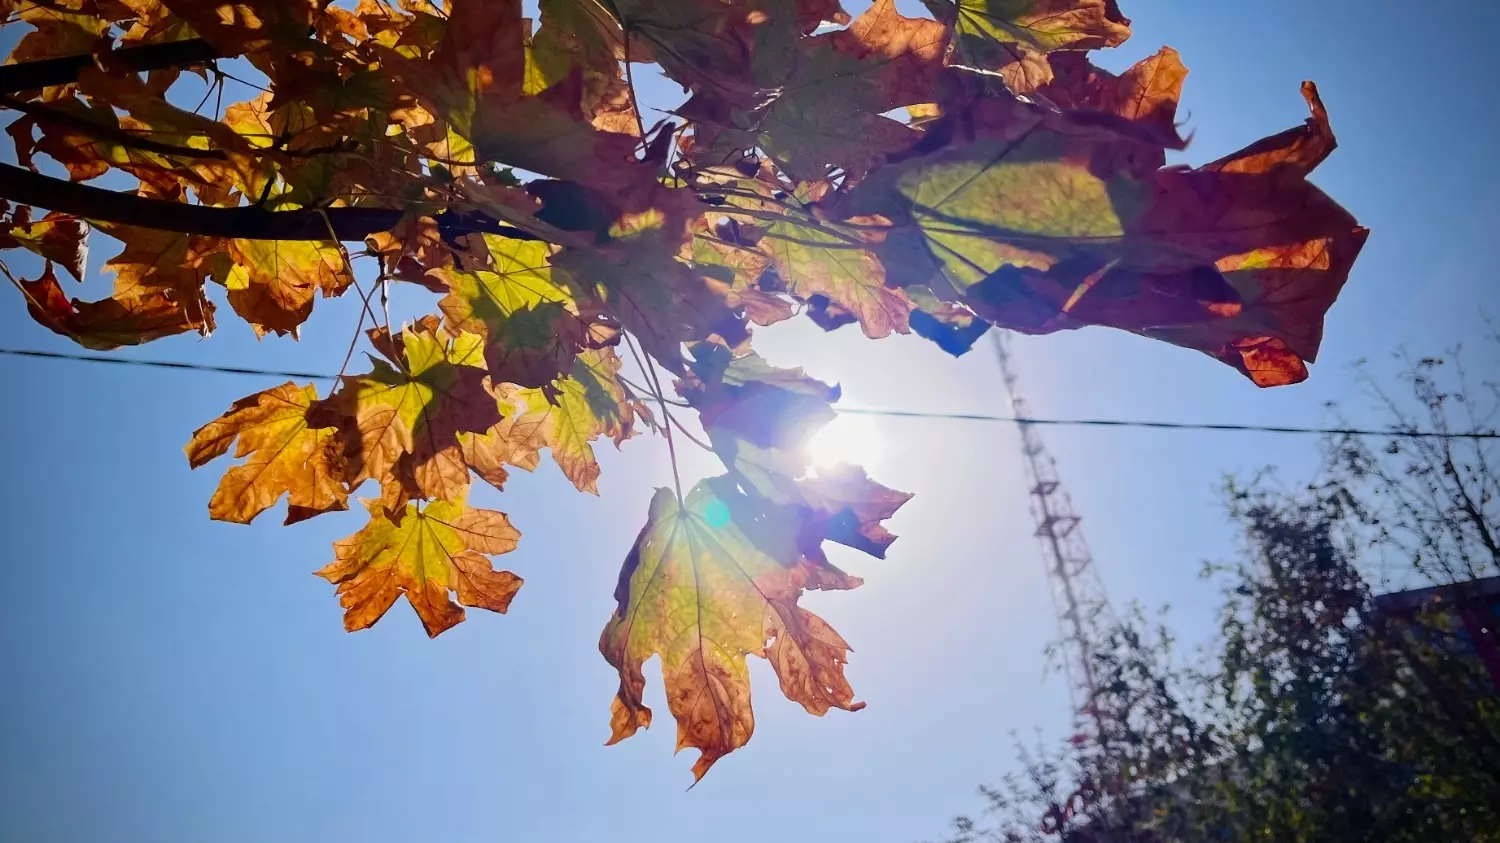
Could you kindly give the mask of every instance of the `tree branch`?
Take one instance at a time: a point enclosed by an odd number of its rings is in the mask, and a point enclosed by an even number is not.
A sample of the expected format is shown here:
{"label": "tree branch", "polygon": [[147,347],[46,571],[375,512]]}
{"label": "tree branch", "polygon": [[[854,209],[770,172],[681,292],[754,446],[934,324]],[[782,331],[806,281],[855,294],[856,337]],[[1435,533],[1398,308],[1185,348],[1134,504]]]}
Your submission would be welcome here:
{"label": "tree branch", "polygon": [[[230,208],[207,207],[136,196],[54,178],[0,162],[0,198],[88,219],[201,236],[273,240],[327,240],[330,224],[340,241],[354,241],[395,227],[405,212],[401,209],[373,208],[328,208],[276,212],[253,206]],[[519,240],[538,240],[542,238],[480,214],[445,211],[433,215],[443,235],[453,237],[475,232],[492,233]]]}
{"label": "tree branch", "polygon": [[[136,135],[117,127],[110,126],[36,102],[19,100],[0,93],[0,107],[16,110],[33,118],[39,123],[51,123],[73,130],[91,138],[142,151],[178,157],[227,161],[228,155],[225,150],[188,147],[160,142]],[[356,151],[357,145],[350,140],[304,150],[281,153],[292,158],[308,158],[331,153]]]}
{"label": "tree branch", "polygon": [[196,38],[108,51],[97,56],[84,54],[0,66],[0,93],[13,93],[74,82],[85,67],[100,66],[137,72],[207,63],[224,56],[206,41]]}
{"label": "tree branch", "polygon": [[168,144],[137,136],[118,128],[104,125],[88,119],[52,108],[40,103],[19,100],[0,93],[0,106],[26,114],[41,123],[50,123],[74,130],[94,139],[110,142],[142,151],[174,156],[204,159],[225,160],[228,153],[219,149],[197,149]]}

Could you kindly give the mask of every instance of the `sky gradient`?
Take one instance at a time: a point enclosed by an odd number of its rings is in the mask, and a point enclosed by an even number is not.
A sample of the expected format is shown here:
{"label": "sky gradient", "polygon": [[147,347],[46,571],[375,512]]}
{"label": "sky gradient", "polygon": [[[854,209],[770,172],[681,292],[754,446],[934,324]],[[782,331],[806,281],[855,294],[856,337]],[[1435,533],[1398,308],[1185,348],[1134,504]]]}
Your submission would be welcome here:
{"label": "sky gradient", "polygon": [[[615,676],[596,650],[621,559],[641,526],[653,488],[671,482],[664,443],[644,438],[601,452],[600,498],[578,494],[548,461],[533,475],[517,472],[503,495],[476,487],[472,503],[505,511],[524,535],[519,550],[496,561],[527,579],[507,616],[472,611],[467,622],[430,642],[404,602],[371,631],[344,634],[332,586],[310,575],[364,519],[357,510],[282,529],[276,510],[249,527],[209,522],[204,507],[227,462],[190,473],[181,449],[192,430],[241,397],[278,381],[0,357],[9,397],[0,438],[9,597],[0,616],[0,841],[264,842],[571,841],[900,843],[939,836],[949,815],[975,808],[974,787],[1014,767],[1011,732],[1066,723],[1066,691],[1043,675],[1042,646],[1056,630],[1025,504],[1014,430],[962,421],[878,420],[884,445],[867,467],[874,479],[917,495],[891,523],[900,538],[884,562],[831,550],[866,586],[806,600],[855,646],[849,674],[867,710],[815,718],[781,698],[765,662],[752,658],[756,735],[689,792],[691,753],[673,758],[674,731],[651,663],[646,701],[659,709],[655,728],[605,749]],[[1345,0],[1243,4],[1135,0],[1133,39],[1095,59],[1115,71],[1169,43],[1191,69],[1180,114],[1193,141],[1181,160],[1200,164],[1306,118],[1299,82],[1317,81],[1342,145],[1312,178],[1373,231],[1343,296],[1330,313],[1323,352],[1307,384],[1264,391],[1209,357],[1100,328],[1016,342],[1018,363],[1036,414],[1291,424],[1327,423],[1326,401],[1343,401],[1352,420],[1370,419],[1349,364],[1368,356],[1380,372],[1400,345],[1425,355],[1484,336],[1481,308],[1500,319],[1500,299],[1488,250],[1500,228],[1500,179],[1493,161],[1497,64],[1484,58],[1500,9],[1468,0],[1433,0],[1416,16],[1409,5]],[[1231,555],[1235,538],[1215,495],[1222,475],[1276,465],[1289,485],[1312,470],[1314,440],[1266,435],[1057,428],[1044,432],[1081,511],[1100,573],[1114,601],[1170,602],[1186,641],[1200,641],[1214,620],[1213,588],[1195,578],[1201,561]],[[771,360],[841,384],[850,406],[1003,413],[1006,404],[987,344],[957,361],[915,336],[870,343],[850,327],[828,335],[801,319],[760,333],[756,345]],[[247,325],[230,317],[212,339],[175,338],[128,352],[131,356],[334,372],[355,320],[355,301],[319,301],[301,341],[255,338]],[[14,294],[0,313],[0,346],[66,350],[70,345],[30,321]],[[109,285],[96,271],[111,251],[95,246],[86,296]],[[712,459],[689,455],[684,475],[715,472]],[[1475,375],[1495,375],[1500,360],[1473,358]],[[644,100],[666,105],[672,92],[652,87]]]}

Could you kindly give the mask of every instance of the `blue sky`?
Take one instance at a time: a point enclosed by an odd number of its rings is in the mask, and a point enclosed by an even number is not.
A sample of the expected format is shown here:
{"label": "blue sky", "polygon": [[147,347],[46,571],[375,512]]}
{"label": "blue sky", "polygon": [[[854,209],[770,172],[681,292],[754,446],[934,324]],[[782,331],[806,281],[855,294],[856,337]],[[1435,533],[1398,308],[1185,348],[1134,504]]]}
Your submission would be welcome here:
{"label": "blue sky", "polygon": [[[661,707],[657,728],[605,749],[614,677],[595,649],[621,559],[641,525],[652,489],[670,481],[663,443],[641,438],[605,455],[600,498],[580,495],[549,465],[473,502],[505,511],[524,535],[519,550],[499,560],[527,579],[508,616],[472,612],[468,622],[430,642],[403,603],[372,631],[344,634],[332,587],[310,574],[331,558],[329,543],[362,525],[354,511],[283,529],[272,513],[250,528],[208,521],[205,506],[223,466],[189,472],[181,450],[192,429],[271,380],[0,358],[9,396],[0,443],[10,596],[0,617],[0,839],[35,841],[590,841],[908,841],[939,835],[948,815],[975,807],[973,788],[1013,767],[1011,730],[1060,729],[1067,696],[1057,679],[1044,680],[1041,648],[1055,628],[1026,510],[1014,430],[965,422],[882,420],[872,475],[918,496],[894,519],[899,539],[885,562],[835,556],[868,582],[859,591],[808,598],[856,647],[849,673],[867,710],[815,718],[778,696],[773,674],[755,659],[756,737],[689,792],[691,753],[672,757],[673,734],[653,672],[646,700]],[[1374,231],[1344,295],[1330,314],[1323,354],[1307,384],[1265,392],[1205,356],[1100,329],[1017,341],[1019,364],[1037,414],[1303,424],[1327,422],[1326,401],[1344,401],[1357,421],[1365,408],[1348,366],[1362,356],[1383,363],[1398,345],[1426,354],[1484,335],[1481,307],[1500,318],[1490,250],[1500,226],[1500,183],[1494,163],[1496,63],[1484,59],[1500,8],[1461,0],[1435,0],[1414,16],[1410,4],[1281,0],[1244,4],[1157,0],[1127,4],[1136,32],[1127,46],[1097,59],[1116,70],[1168,43],[1191,67],[1182,114],[1194,136],[1184,161],[1203,162],[1304,119],[1300,80],[1318,81],[1342,145],[1314,179]],[[1311,469],[1314,442],[1273,435],[1058,429],[1045,431],[1085,520],[1101,576],[1115,601],[1170,602],[1186,641],[1200,641],[1212,623],[1214,590],[1195,578],[1201,560],[1232,554],[1235,539],[1214,495],[1222,474],[1278,465],[1291,483]],[[870,343],[848,328],[830,335],[801,322],[765,331],[757,343],[769,358],[842,383],[851,406],[978,412],[1005,409],[992,358],[983,350],[956,361],[916,337]],[[140,357],[335,371],[356,315],[353,301],[319,302],[302,342],[255,339],[246,325],[228,318],[213,339],[177,338],[131,352]],[[29,321],[15,295],[0,312],[3,345],[63,350],[67,344]],[[1495,374],[1497,360],[1470,359],[1478,374]],[[691,457],[687,474],[711,472],[712,462]]]}

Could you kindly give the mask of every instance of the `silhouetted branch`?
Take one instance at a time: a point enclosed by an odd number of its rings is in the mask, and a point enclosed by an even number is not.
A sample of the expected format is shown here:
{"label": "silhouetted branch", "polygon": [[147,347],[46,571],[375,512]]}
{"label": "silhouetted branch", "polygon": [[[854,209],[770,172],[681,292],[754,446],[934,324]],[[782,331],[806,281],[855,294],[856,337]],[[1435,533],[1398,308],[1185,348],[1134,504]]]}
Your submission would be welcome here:
{"label": "silhouetted branch", "polygon": [[[361,240],[368,235],[394,228],[405,212],[398,208],[340,208],[270,211],[258,207],[218,208],[147,198],[62,180],[0,162],[0,198],[88,219],[203,236],[273,240],[327,240],[329,224],[340,240]],[[474,232],[494,233],[515,239],[537,240],[542,238],[479,214],[446,211],[433,214],[443,235],[451,237]]]}

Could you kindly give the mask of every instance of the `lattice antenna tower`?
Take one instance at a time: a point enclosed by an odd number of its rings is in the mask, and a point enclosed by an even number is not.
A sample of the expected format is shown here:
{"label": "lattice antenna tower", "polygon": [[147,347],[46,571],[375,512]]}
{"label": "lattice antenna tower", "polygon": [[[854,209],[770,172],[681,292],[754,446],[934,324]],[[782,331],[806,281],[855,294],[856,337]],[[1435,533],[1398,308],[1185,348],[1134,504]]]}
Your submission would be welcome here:
{"label": "lattice antenna tower", "polygon": [[[1093,566],[1092,557],[1080,527],[1081,520],[1060,477],[1055,462],[1036,427],[1022,422],[1019,429],[1030,507],[1047,572],[1060,635],[1060,656],[1076,712],[1081,699],[1092,700],[1095,692],[1094,649],[1113,619],[1106,595]],[[1028,417],[1011,351],[1009,331],[997,330],[991,332],[995,351],[1014,417]]]}

